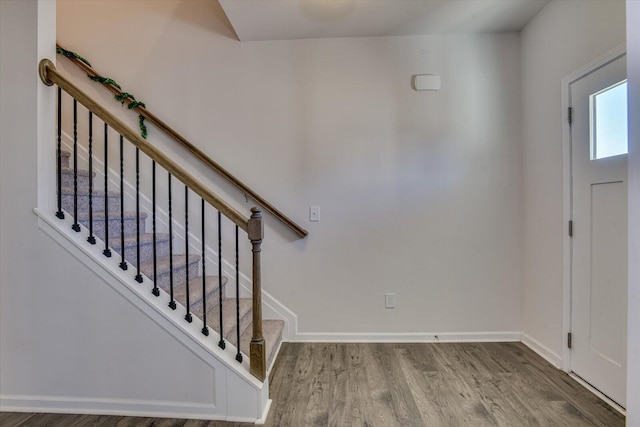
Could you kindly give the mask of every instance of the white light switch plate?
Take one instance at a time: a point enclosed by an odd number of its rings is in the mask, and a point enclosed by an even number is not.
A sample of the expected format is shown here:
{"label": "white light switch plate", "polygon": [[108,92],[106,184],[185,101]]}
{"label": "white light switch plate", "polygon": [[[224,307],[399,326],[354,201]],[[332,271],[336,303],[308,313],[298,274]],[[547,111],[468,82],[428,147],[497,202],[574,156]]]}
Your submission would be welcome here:
{"label": "white light switch plate", "polygon": [[396,306],[396,297],[395,293],[386,293],[385,296],[385,308],[395,308]]}
{"label": "white light switch plate", "polygon": [[310,206],[309,215],[309,220],[315,222],[319,222],[320,220],[320,207],[318,206]]}

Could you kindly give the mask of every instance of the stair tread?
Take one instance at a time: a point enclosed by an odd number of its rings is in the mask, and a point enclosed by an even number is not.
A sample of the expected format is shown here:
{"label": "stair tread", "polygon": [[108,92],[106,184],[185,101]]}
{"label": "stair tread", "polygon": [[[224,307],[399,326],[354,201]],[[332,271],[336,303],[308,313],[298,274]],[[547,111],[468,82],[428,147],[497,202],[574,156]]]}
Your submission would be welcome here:
{"label": "stair tread", "polygon": [[[131,219],[136,219],[136,211],[124,211],[124,220]],[[104,220],[105,212],[99,211],[95,211],[93,214],[93,220]],[[109,211],[109,220],[120,219],[120,212],[118,211],[115,212]],[[78,220],[89,220],[89,212],[78,212]],[[140,212],[140,219],[146,219],[148,215],[146,212]]]}
{"label": "stair tread", "polygon": [[[170,256],[157,258],[157,275],[167,274],[170,270]],[[153,279],[153,260],[142,263],[140,267],[141,272],[151,279]],[[187,264],[185,255],[173,255],[172,263],[174,270],[183,267]],[[188,264],[199,262],[201,257],[198,255],[189,255],[189,259]],[[176,290],[176,285],[174,282],[174,294]]]}
{"label": "stair tread", "polygon": [[[71,176],[74,172],[73,168],[69,168],[63,167],[61,169],[61,173],[64,174],[71,174]],[[77,172],[78,175],[85,176],[89,176],[89,171],[85,169],[78,169]],[[96,174],[94,171],[93,175],[95,176]]]}
{"label": "stair tread", "polygon": [[[280,320],[263,319],[262,326],[266,347],[265,352],[267,359],[267,369],[271,364],[272,359],[275,355],[274,352],[281,339],[281,333],[284,327],[284,321]],[[250,324],[243,332],[241,336],[241,351],[248,356],[250,353],[250,345],[252,337],[252,324]]]}
{"label": "stair tread", "polygon": [[[140,233],[140,245],[153,243],[153,233]],[[135,234],[130,235],[125,235],[125,247],[135,246],[137,243],[137,238]],[[169,233],[156,233],[156,242],[163,242],[169,240]],[[113,237],[109,239],[109,245],[112,247],[119,247],[121,238],[119,237]]]}
{"label": "stair tread", "polygon": [[[198,276],[189,280],[190,302],[192,304],[199,303],[202,299],[202,276]],[[205,276],[205,282],[206,292],[208,296],[213,292],[217,291],[219,287],[219,276]],[[174,298],[179,301],[186,301],[186,286],[180,285],[182,286],[174,287]],[[222,285],[225,286],[228,280],[227,277],[222,276]]]}
{"label": "stair tread", "polygon": [[[225,298],[222,305],[223,319],[223,325],[225,330],[224,335],[225,339],[235,344],[236,342],[235,330],[236,318],[236,298]],[[219,305],[215,305],[211,309],[207,310],[207,322],[208,326],[219,332]],[[240,316],[241,321],[245,316],[249,314],[252,308],[252,298],[239,298]]]}
{"label": "stair tread", "polygon": [[[74,187],[61,187],[61,195],[74,195]],[[77,192],[79,196],[88,196],[89,192],[88,188],[79,187]],[[99,196],[104,197],[104,190],[94,189],[91,194],[95,197]],[[115,198],[120,196],[120,192],[110,191],[108,193],[110,198]]]}

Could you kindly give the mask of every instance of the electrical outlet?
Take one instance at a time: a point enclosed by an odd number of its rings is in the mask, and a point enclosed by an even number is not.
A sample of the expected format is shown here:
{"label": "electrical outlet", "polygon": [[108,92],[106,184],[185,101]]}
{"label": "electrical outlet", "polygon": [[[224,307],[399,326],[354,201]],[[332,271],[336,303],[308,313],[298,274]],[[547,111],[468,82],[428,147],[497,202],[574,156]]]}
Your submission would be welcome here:
{"label": "electrical outlet", "polygon": [[315,222],[319,222],[320,220],[320,207],[318,206],[310,206],[309,215],[309,220]]}
{"label": "electrical outlet", "polygon": [[390,308],[395,308],[396,306],[396,297],[395,293],[386,293],[385,296],[385,308],[389,309]]}

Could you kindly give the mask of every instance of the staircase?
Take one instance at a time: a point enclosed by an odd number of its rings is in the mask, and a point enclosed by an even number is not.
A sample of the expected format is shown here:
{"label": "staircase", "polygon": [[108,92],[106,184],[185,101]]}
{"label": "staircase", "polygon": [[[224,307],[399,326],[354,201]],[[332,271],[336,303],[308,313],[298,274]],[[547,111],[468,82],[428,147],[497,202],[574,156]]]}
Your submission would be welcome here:
{"label": "staircase", "polygon": [[[283,338],[283,328],[292,320],[287,309],[262,291],[261,255],[264,232],[263,209],[302,238],[308,233],[138,103],[133,107],[142,122],[143,116],[191,153],[194,161],[200,161],[255,202],[250,213],[233,207],[169,156],[97,102],[57,70],[50,60],[44,59],[39,62],[39,76],[46,86],[57,86],[56,178],[43,194],[51,194],[56,184],[55,210],[51,199],[34,210],[46,232],[73,253],[130,303],[132,309],[146,314],[147,319],[166,332],[167,352],[153,352],[171,361],[162,366],[180,366],[185,373],[159,386],[135,391],[135,398],[120,400],[121,395],[129,396],[129,371],[115,369],[116,375],[122,371],[124,388],[114,393],[115,399],[105,398],[97,391],[98,398],[73,402],[72,408],[82,407],[86,411],[145,415],[260,422],[265,418],[269,407],[268,374]],[[109,88],[131,105],[134,97],[121,91],[106,78],[101,78]],[[78,164],[79,150],[88,152],[84,168]],[[153,380],[165,381],[163,371],[153,369]],[[66,151],[62,143],[65,126],[70,136]],[[268,298],[266,320],[263,314],[263,296]],[[164,348],[164,341],[154,340],[150,345]],[[125,179],[135,167],[135,178],[131,177],[131,185]],[[135,370],[125,357],[123,367]],[[168,179],[157,186],[158,174]],[[217,237],[217,248],[206,245]],[[240,273],[240,259],[247,278]],[[118,162],[119,172],[109,169]],[[216,269],[218,276],[206,274]],[[129,209],[132,200],[136,208]]]}
{"label": "staircase", "polygon": [[[90,209],[89,197],[92,196],[93,232],[96,238],[104,241],[106,229],[108,231],[110,248],[114,257],[122,255],[121,238],[121,219],[124,225],[124,258],[134,272],[137,264],[137,237],[136,212],[124,211],[124,218],[120,215],[120,192],[109,192],[105,210],[105,192],[94,187],[90,189],[90,174],[88,170],[77,169],[77,222],[89,229]],[[187,278],[189,278],[189,305],[191,314],[201,320],[204,314],[200,255],[182,255],[170,253],[170,235],[165,233],[156,233],[156,286],[168,294],[171,292],[169,280],[173,279],[173,295],[176,302],[186,308]],[[237,347],[238,327],[240,331],[240,351],[248,356],[252,337],[252,298],[228,298],[226,291],[227,277],[207,276],[204,278],[206,293],[206,313],[207,325],[227,341]],[[153,233],[146,229],[145,225],[148,213],[140,212],[140,269],[146,280],[152,281],[154,275],[154,260]],[[75,205],[74,188],[74,169],[69,167],[71,152],[61,151],[61,190],[62,208],[69,216],[73,215]],[[283,321],[264,319],[262,328],[266,344],[267,367],[271,367],[282,339]],[[220,331],[220,310],[222,310],[222,322],[224,331]],[[108,221],[105,214],[108,208]],[[239,314],[235,313],[238,304]],[[236,315],[240,320],[236,323]]]}

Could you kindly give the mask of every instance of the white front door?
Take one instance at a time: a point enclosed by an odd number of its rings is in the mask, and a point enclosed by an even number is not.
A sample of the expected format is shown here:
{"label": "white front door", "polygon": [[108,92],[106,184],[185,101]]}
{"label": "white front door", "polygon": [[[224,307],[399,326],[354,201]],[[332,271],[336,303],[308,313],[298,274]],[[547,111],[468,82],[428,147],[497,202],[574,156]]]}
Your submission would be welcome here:
{"label": "white front door", "polygon": [[626,56],[617,59],[570,84],[570,101],[572,109],[571,139],[572,183],[572,207],[573,229],[572,248],[571,371],[623,407],[626,403],[627,270],[627,153],[626,72]]}

